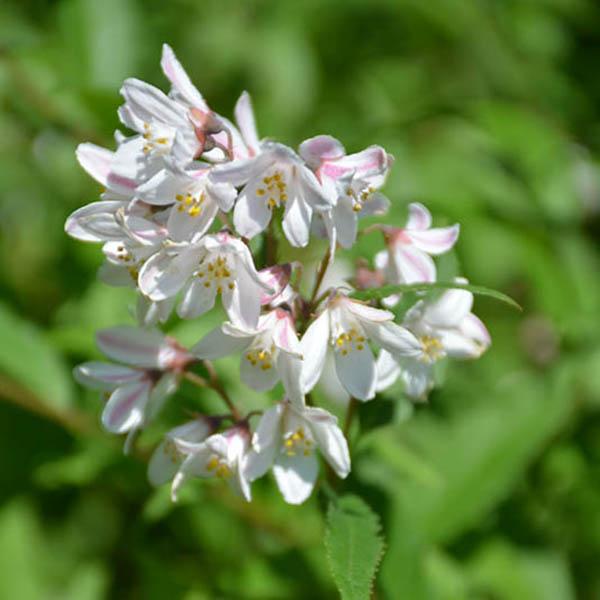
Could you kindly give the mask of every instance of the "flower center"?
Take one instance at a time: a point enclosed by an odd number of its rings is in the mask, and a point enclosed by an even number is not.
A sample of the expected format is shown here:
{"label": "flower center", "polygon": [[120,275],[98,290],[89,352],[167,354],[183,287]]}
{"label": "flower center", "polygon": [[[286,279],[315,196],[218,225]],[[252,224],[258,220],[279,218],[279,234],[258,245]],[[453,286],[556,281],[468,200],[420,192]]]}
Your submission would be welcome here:
{"label": "flower center", "polygon": [[212,455],[209,459],[206,464],[206,468],[210,473],[219,478],[224,479],[228,479],[232,474],[231,469],[227,462],[220,457],[216,455]]}
{"label": "flower center", "polygon": [[296,431],[287,433],[284,437],[283,446],[283,452],[289,456],[294,456],[300,453],[306,456],[310,455],[313,449],[314,443],[311,437],[307,436],[301,427],[296,430]]}
{"label": "flower center", "polygon": [[257,196],[266,198],[268,208],[272,209],[281,205],[287,201],[287,184],[281,170],[275,170],[271,176],[265,176],[262,180],[263,186],[257,188],[256,192]]}
{"label": "flower center", "polygon": [[201,214],[202,210],[202,206],[207,198],[204,191],[194,196],[189,192],[185,194],[177,194],[175,197],[178,211],[187,213],[191,217],[195,217]]}
{"label": "flower center", "polygon": [[419,338],[422,346],[423,354],[420,358],[421,362],[430,364],[438,360],[443,357],[443,346],[439,339],[428,335],[424,335]]}
{"label": "flower center", "polygon": [[143,137],[145,141],[143,148],[144,154],[148,154],[153,151],[157,151],[162,154],[167,153],[170,140],[166,137],[162,136],[156,136],[150,123],[145,122],[143,126],[144,130]]}
{"label": "flower center", "polygon": [[359,212],[363,209],[364,203],[368,201],[371,197],[375,190],[373,187],[369,186],[359,191],[355,191],[350,185],[346,189],[346,195],[351,198],[352,202],[352,210],[355,212]]}
{"label": "flower center", "polygon": [[339,352],[345,357],[350,351],[355,350],[362,351],[365,347],[366,338],[362,335],[354,328],[353,328],[348,331],[342,333],[336,338],[335,345],[335,350]]}
{"label": "flower center", "polygon": [[246,359],[250,362],[252,366],[260,367],[261,370],[265,371],[271,369],[273,364],[273,354],[275,350],[274,344],[270,349],[260,348],[250,349],[246,354]]}
{"label": "flower center", "polygon": [[221,293],[225,284],[232,291],[235,287],[235,281],[233,280],[234,272],[229,266],[227,257],[220,256],[207,263],[205,258],[200,260],[200,268],[195,275],[204,282],[203,284],[205,288],[210,288],[214,283],[217,293]]}

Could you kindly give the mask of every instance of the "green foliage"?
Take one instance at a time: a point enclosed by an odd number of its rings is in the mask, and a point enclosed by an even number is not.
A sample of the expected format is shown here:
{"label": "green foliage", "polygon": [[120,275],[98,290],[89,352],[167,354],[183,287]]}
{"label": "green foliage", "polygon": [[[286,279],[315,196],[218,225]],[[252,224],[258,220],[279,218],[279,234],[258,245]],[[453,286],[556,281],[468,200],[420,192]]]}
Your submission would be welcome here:
{"label": "green foliage", "polygon": [[437,281],[433,283],[403,284],[382,286],[378,288],[369,289],[353,292],[351,296],[357,299],[366,301],[373,300],[379,300],[395,294],[413,294],[417,292],[429,292],[437,290],[456,289],[461,289],[469,291],[476,295],[487,296],[505,303],[518,310],[522,310],[519,304],[507,295],[498,291],[486,288],[482,286],[452,282]]}
{"label": "green foliage", "polygon": [[357,496],[346,495],[335,499],[330,504],[327,517],[327,528],[324,541],[327,552],[328,563],[337,586],[343,600],[368,600],[371,596],[374,577],[383,554],[384,548],[379,518],[366,503]]}

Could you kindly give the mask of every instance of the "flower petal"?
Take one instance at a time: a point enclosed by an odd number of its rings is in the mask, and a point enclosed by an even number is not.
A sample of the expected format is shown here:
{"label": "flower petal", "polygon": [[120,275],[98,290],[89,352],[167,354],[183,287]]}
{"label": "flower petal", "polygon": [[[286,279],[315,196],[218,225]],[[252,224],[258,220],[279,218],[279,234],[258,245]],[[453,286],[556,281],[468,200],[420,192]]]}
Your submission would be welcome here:
{"label": "flower petal", "polygon": [[246,354],[241,356],[240,369],[240,376],[242,381],[247,385],[253,389],[260,392],[269,390],[273,388],[279,379],[279,374],[274,364],[266,363],[260,361],[250,360]]}
{"label": "flower petal", "polygon": [[251,155],[257,154],[260,148],[260,144],[257,132],[252,104],[250,96],[245,90],[236,103],[234,111],[234,115],[245,144],[251,152]]}
{"label": "flower petal", "polygon": [[77,366],[73,372],[75,379],[80,383],[85,386],[97,389],[106,389],[111,390],[121,385],[138,381],[144,377],[144,372],[139,370],[110,363],[106,363],[97,361],[90,361]]}
{"label": "flower petal", "polygon": [[341,430],[337,424],[337,419],[332,415],[326,411],[320,408],[308,407],[305,411],[303,417],[308,420],[312,432],[322,454],[325,459],[331,466],[339,477],[344,478],[350,473],[350,457],[347,442]]}
{"label": "flower petal", "polygon": [[377,384],[376,391],[381,392],[388,388],[396,382],[400,374],[400,365],[387,350],[382,350],[376,361]]}
{"label": "flower petal", "polygon": [[303,406],[304,402],[304,396],[302,388],[302,360],[296,356],[280,350],[276,360],[276,368],[286,392],[286,397],[297,407]]}
{"label": "flower petal", "polygon": [[256,195],[254,190],[254,186],[250,182],[243,190],[238,199],[234,209],[233,219],[235,228],[240,235],[250,239],[254,237],[265,230],[271,218],[272,214],[264,200]]}
{"label": "flower petal", "polygon": [[434,262],[429,255],[414,247],[406,245],[400,245],[393,250],[392,259],[401,279],[398,283],[407,283],[434,282],[436,279],[436,270]]}
{"label": "flower petal", "polygon": [[214,359],[229,355],[243,350],[252,340],[254,336],[250,335],[243,337],[235,337],[227,335],[223,332],[222,327],[220,325],[211,331],[189,350],[193,355],[201,359]]}
{"label": "flower petal", "polygon": [[285,501],[290,504],[297,505],[303,503],[311,494],[317,478],[318,472],[318,462],[316,457],[313,452],[306,456],[301,453],[290,456],[282,453],[277,456],[273,469],[273,472],[279,489]]}
{"label": "flower petal", "polygon": [[369,338],[382,348],[397,356],[419,356],[422,352],[422,346],[418,339],[407,329],[392,322],[388,322],[375,324],[364,322],[363,326]]}
{"label": "flower petal", "polygon": [[125,208],[128,203],[123,201],[101,201],[91,203],[80,208],[73,212],[67,219],[65,225],[65,232],[72,237],[82,241],[97,242],[103,242],[111,240],[117,241],[123,239],[125,236],[123,229],[115,218],[117,211]]}
{"label": "flower petal", "polygon": [[150,330],[127,326],[106,329],[97,333],[96,340],[99,349],[112,359],[135,366],[147,368],[161,368],[166,344],[164,335],[156,330]]}
{"label": "flower petal", "polygon": [[448,328],[457,327],[470,312],[473,305],[473,294],[467,290],[459,289],[449,289],[442,294],[437,300],[426,304],[423,317],[428,324],[435,328]]}
{"label": "flower petal", "polygon": [[434,386],[433,373],[430,365],[414,360],[408,360],[402,362],[401,371],[401,377],[405,386],[404,391],[407,396],[415,401],[426,401],[429,390]]}
{"label": "flower petal", "polygon": [[419,203],[411,203],[409,206],[409,215],[406,227],[405,229],[421,231],[429,229],[431,227],[432,219],[429,210],[423,205]]}
{"label": "flower petal", "polygon": [[192,274],[199,258],[198,250],[191,249],[175,256],[163,251],[157,253],[144,263],[139,276],[139,286],[141,291],[151,299],[155,301],[164,300],[178,293]]}
{"label": "flower petal", "polygon": [[184,319],[191,319],[196,318],[209,311],[214,307],[217,293],[214,284],[207,288],[202,282],[196,278],[189,283],[184,292],[182,300],[177,309],[177,314]]}
{"label": "flower petal", "polygon": [[324,311],[319,317],[317,317],[307,329],[302,338],[300,344],[301,352],[303,357],[302,386],[305,393],[313,389],[321,375],[323,369],[330,336],[330,328],[329,315],[328,311]]}
{"label": "flower petal", "polygon": [[363,349],[359,350],[355,348],[350,349],[344,354],[344,350],[335,352],[335,360],[336,370],[339,380],[350,395],[355,397],[360,400],[366,401],[372,399],[375,394],[376,380],[375,361],[371,350],[368,344],[364,344]]}
{"label": "flower petal", "polygon": [[422,231],[413,231],[405,230],[405,234],[411,241],[414,246],[422,251],[432,255],[437,255],[449,251],[457,241],[460,229],[460,226],[458,224],[444,228],[435,228]]}
{"label": "flower petal", "polygon": [[297,196],[286,205],[286,209],[283,221],[283,229],[286,237],[292,246],[299,247],[304,247],[308,244],[310,231],[310,227],[312,216],[312,208],[302,199]]}
{"label": "flower petal", "polygon": [[139,427],[144,422],[144,412],[152,385],[150,380],[127,384],[119,387],[112,393],[104,409],[102,416],[102,422],[104,427],[110,432],[120,434]]}
{"label": "flower petal", "polygon": [[191,82],[189,77],[177,59],[173,51],[169,45],[163,44],[161,63],[161,67],[165,75],[169,80],[178,94],[182,98],[192,107],[208,111],[209,108],[199,91]]}
{"label": "flower petal", "polygon": [[299,147],[299,154],[311,169],[317,170],[323,161],[331,160],[335,160],[345,155],[345,148],[338,140],[329,135],[318,135],[302,142]]}
{"label": "flower petal", "polygon": [[481,353],[491,345],[491,337],[484,323],[474,314],[468,314],[461,322],[459,326],[459,332],[477,342],[482,348]]}

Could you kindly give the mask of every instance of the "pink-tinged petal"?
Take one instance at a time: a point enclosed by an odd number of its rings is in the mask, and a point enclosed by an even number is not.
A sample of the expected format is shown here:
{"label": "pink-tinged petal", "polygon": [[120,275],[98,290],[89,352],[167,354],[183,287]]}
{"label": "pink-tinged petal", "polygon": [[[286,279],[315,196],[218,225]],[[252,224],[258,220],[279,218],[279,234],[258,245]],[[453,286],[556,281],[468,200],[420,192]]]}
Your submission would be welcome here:
{"label": "pink-tinged petal", "polygon": [[361,212],[359,213],[359,217],[378,216],[384,215],[389,211],[391,204],[390,200],[385,196],[378,192],[374,192],[363,205]]}
{"label": "pink-tinged petal", "polygon": [[390,165],[390,157],[381,146],[371,146],[360,152],[346,156],[336,162],[336,166],[343,168],[354,173],[354,177],[361,179],[387,170]]}
{"label": "pink-tinged petal", "polygon": [[297,197],[310,206],[314,210],[320,212],[330,210],[335,203],[335,198],[325,187],[321,185],[314,173],[302,165],[295,167],[298,169],[297,174],[296,191]]}
{"label": "pink-tinged petal", "polygon": [[435,301],[427,303],[424,310],[423,318],[428,324],[434,328],[451,328],[458,327],[461,322],[471,311],[473,304],[473,294],[467,290],[457,289],[448,289]]}
{"label": "pink-tinged petal", "polygon": [[257,154],[260,146],[251,99],[249,93],[244,91],[241,95],[236,104],[234,111],[235,118],[241,133],[244,142],[250,151],[251,155]]}
{"label": "pink-tinged petal", "polygon": [[339,159],[345,155],[345,148],[338,140],[328,135],[318,135],[302,142],[299,147],[299,154],[311,169],[317,170],[323,161]]}
{"label": "pink-tinged petal", "polygon": [[124,225],[126,230],[134,240],[143,245],[152,246],[160,244],[167,236],[167,232],[166,228],[150,220],[134,215],[129,215],[124,218]]}
{"label": "pink-tinged petal", "polygon": [[406,227],[405,229],[421,231],[429,229],[431,227],[432,219],[429,210],[423,205],[419,203],[411,203],[409,206],[409,215]]}
{"label": "pink-tinged petal", "polygon": [[235,160],[221,165],[214,166],[209,177],[216,183],[229,183],[235,186],[245,185],[252,177],[258,175],[274,161],[271,155],[262,154],[252,158]]}
{"label": "pink-tinged petal", "polygon": [[206,111],[209,110],[208,106],[200,93],[192,83],[189,77],[178,60],[170,46],[163,44],[161,63],[161,67],[164,73],[180,96],[193,107]]}
{"label": "pink-tinged petal", "polygon": [[312,217],[312,210],[310,206],[299,198],[297,197],[287,204],[285,214],[283,220],[283,229],[286,237],[292,246],[299,247],[304,247],[308,244],[310,231],[310,225]]}
{"label": "pink-tinged petal", "polygon": [[177,309],[177,314],[184,319],[194,319],[206,313],[214,307],[217,293],[214,284],[207,289],[202,282],[195,277],[188,285],[183,293],[183,297]]}
{"label": "pink-tinged petal", "polygon": [[114,360],[135,366],[146,368],[161,368],[161,356],[166,343],[164,335],[156,330],[149,330],[126,326],[106,329],[97,333],[96,340],[99,349],[105,354]]}
{"label": "pink-tinged petal", "polygon": [[187,177],[166,169],[162,169],[148,180],[143,183],[136,188],[136,195],[145,202],[153,205],[162,206],[166,206],[175,203],[177,195],[194,183]]}
{"label": "pink-tinged petal", "polygon": [[144,378],[145,374],[143,371],[109,363],[94,361],[89,361],[78,366],[73,371],[74,377],[78,382],[85,386],[97,389],[106,389],[110,390],[124,384],[139,381]]}
{"label": "pink-tinged petal", "polygon": [[79,163],[88,174],[103,186],[108,187],[108,176],[110,172],[112,162],[115,154],[111,151],[91,143],[83,143],[78,146],[76,150],[76,156]]}
{"label": "pink-tinged petal", "polygon": [[395,267],[400,275],[401,281],[399,282],[410,284],[424,282],[434,282],[436,279],[436,270],[434,262],[429,255],[414,247],[401,245],[395,248],[392,255]]}
{"label": "pink-tinged petal", "polygon": [[298,505],[304,502],[311,494],[317,478],[318,472],[318,462],[316,456],[312,453],[306,456],[302,453],[297,453],[292,456],[282,453],[277,456],[273,469],[273,473],[278,487],[285,501],[290,504],[294,505]]}
{"label": "pink-tinged petal", "polygon": [[400,374],[400,365],[388,351],[382,350],[376,361],[377,384],[376,391],[380,392],[384,391],[396,382]]}
{"label": "pink-tinged petal", "polygon": [[474,314],[468,314],[461,322],[459,326],[459,331],[464,335],[470,338],[479,344],[482,348],[481,352],[485,351],[491,344],[491,337],[484,323]]}
{"label": "pink-tinged petal", "polygon": [[323,409],[311,407],[307,407],[303,414],[304,418],[308,421],[312,432],[323,456],[339,477],[344,478],[350,473],[350,457],[347,442],[341,430],[338,426],[335,417]]}
{"label": "pink-tinged petal", "polygon": [[392,322],[379,323],[375,324],[371,322],[364,322],[363,326],[369,338],[373,340],[377,345],[397,356],[409,356],[416,357],[422,355],[422,346],[418,339],[408,330]]}
{"label": "pink-tinged petal", "polygon": [[252,340],[254,336],[250,335],[243,337],[233,337],[225,334],[220,325],[210,332],[195,345],[190,350],[193,355],[201,359],[214,359],[218,358],[242,351]]}
{"label": "pink-tinged petal", "polygon": [[449,251],[457,241],[459,233],[459,224],[445,228],[436,228],[423,231],[405,231],[405,233],[415,247],[422,251],[432,255],[437,255]]}
{"label": "pink-tinged petal", "polygon": [[124,209],[128,203],[123,201],[101,201],[89,204],[78,209],[71,214],[67,219],[65,225],[65,232],[73,238],[83,241],[94,242],[116,241],[124,238],[124,234],[123,229],[117,221],[115,217],[117,211]]}
{"label": "pink-tinged petal", "polygon": [[251,186],[247,186],[240,195],[234,209],[233,219],[235,228],[238,234],[249,239],[254,237],[266,229],[271,219],[272,214],[263,198],[257,197],[253,191],[247,189]]}
{"label": "pink-tinged petal", "polygon": [[329,344],[330,334],[330,324],[328,311],[324,311],[321,315],[314,320],[303,335],[300,346],[303,358],[302,383],[303,390],[306,394],[315,386],[321,375],[324,366],[327,349]]}
{"label": "pink-tinged petal", "polygon": [[345,355],[343,351],[335,351],[335,362],[336,370],[339,380],[350,395],[360,400],[365,401],[372,399],[375,394],[376,381],[375,360],[370,347],[365,343],[361,351],[355,348],[349,349]]}
{"label": "pink-tinged petal", "polygon": [[341,305],[361,321],[361,323],[366,322],[380,323],[392,320],[394,319],[394,314],[389,311],[375,308],[361,302],[349,299],[342,299],[343,304]]}
{"label": "pink-tinged petal", "polygon": [[273,331],[273,340],[276,346],[287,353],[294,354],[301,358],[301,350],[295,327],[293,318],[289,312],[282,309],[278,309],[274,312],[276,316],[276,322]]}
{"label": "pink-tinged petal", "polygon": [[261,292],[261,304],[266,305],[276,300],[288,285],[292,271],[292,265],[289,263],[281,265],[276,265],[263,269],[257,273],[259,277],[266,287],[272,289],[273,293]]}
{"label": "pink-tinged petal", "polygon": [[116,389],[110,397],[104,409],[102,416],[102,422],[104,427],[110,432],[120,434],[137,428],[144,422],[144,412],[149,396],[152,384],[148,379],[143,381],[124,385]]}

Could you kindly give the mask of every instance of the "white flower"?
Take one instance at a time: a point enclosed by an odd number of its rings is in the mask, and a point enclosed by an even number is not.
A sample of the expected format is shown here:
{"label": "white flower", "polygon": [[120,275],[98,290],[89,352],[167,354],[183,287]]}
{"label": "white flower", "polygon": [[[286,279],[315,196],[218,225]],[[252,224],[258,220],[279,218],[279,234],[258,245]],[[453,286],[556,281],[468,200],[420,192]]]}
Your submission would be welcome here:
{"label": "white flower", "polygon": [[329,235],[343,247],[348,249],[356,241],[358,216],[382,215],[389,209],[389,200],[377,191],[384,184],[393,161],[392,157],[380,146],[372,146],[355,154],[347,155],[341,142],[328,135],[320,135],[305,141],[300,145],[299,153],[309,166],[313,169],[325,192],[335,206],[323,217],[331,222],[326,224]]}
{"label": "white flower", "polygon": [[200,414],[193,420],[174,428],[166,434],[164,439],[155,450],[148,464],[148,479],[152,485],[159,486],[173,479],[179,470],[183,461],[197,450],[199,444],[204,441],[214,432],[219,423],[218,419],[208,417]]}
{"label": "white flower", "polygon": [[374,308],[349,298],[340,292],[336,292],[329,299],[325,308],[308,328],[301,341],[301,347],[303,358],[303,390],[308,393],[317,382],[323,369],[328,348],[334,351],[336,372],[340,381],[349,394],[360,400],[368,400],[374,397],[376,389],[375,359],[368,343],[371,340],[381,347],[402,356],[414,356],[420,352],[420,344],[412,333],[392,322],[394,317],[391,312]]}
{"label": "white flower", "polygon": [[204,441],[197,444],[187,444],[187,448],[180,443],[178,447],[180,452],[186,455],[173,481],[171,491],[172,499],[176,500],[178,490],[185,481],[191,477],[208,478],[217,478],[227,481],[233,490],[244,497],[247,501],[251,500],[250,482],[246,473],[246,464],[250,438],[250,433],[245,423],[241,423],[221,433],[211,435]]}
{"label": "white flower", "polygon": [[263,142],[260,154],[254,158],[234,161],[215,167],[210,176],[216,181],[244,186],[234,207],[234,224],[238,233],[247,238],[252,238],[266,229],[276,208],[284,205],[283,230],[291,245],[298,247],[306,246],[308,242],[313,212],[331,209],[331,202],[324,194],[314,174],[303,163],[299,156],[286,146],[272,142]]}
{"label": "white flower", "polygon": [[300,380],[302,367],[302,357],[293,319],[288,311],[278,308],[261,316],[255,329],[249,330],[241,328],[227,322],[213,330],[191,349],[192,354],[201,359],[214,359],[238,352],[242,352],[240,375],[243,382],[250,387],[258,391],[266,391],[272,389],[280,379],[289,398],[296,403],[303,403],[303,397]]}
{"label": "white flower", "polygon": [[262,476],[272,467],[277,484],[286,502],[293,504],[301,504],[311,495],[318,473],[318,461],[315,453],[317,448],[339,477],[345,478],[350,471],[350,458],[347,443],[335,417],[323,409],[311,407],[297,407],[284,400],[270,409],[262,416],[252,440],[252,448],[247,461],[247,476],[252,481]]}
{"label": "white flower", "polygon": [[224,212],[230,211],[237,195],[235,188],[228,184],[216,184],[211,181],[208,167],[185,171],[174,164],[160,171],[148,181],[137,188],[136,192],[142,200],[154,206],[171,207],[166,225],[170,239],[177,241],[186,241],[199,238],[208,230],[220,210]]}
{"label": "white flower", "polygon": [[184,288],[183,298],[177,312],[183,318],[194,318],[203,314],[214,306],[217,295],[221,295],[224,308],[233,324],[248,328],[256,327],[260,311],[261,297],[264,291],[272,292],[260,278],[255,268],[250,251],[244,243],[227,232],[223,231],[213,235],[207,235],[194,244],[170,244],[143,264],[139,277],[139,285],[142,292],[154,301],[160,301],[172,297]]}
{"label": "white flower", "polygon": [[258,273],[259,277],[265,286],[273,291],[262,293],[261,300],[261,306],[269,306],[274,308],[286,304],[291,306],[297,294],[289,283],[292,272],[293,264],[287,263],[288,264],[275,265],[261,269]]}
{"label": "white flower", "polygon": [[387,243],[387,249],[377,254],[375,260],[377,268],[383,270],[389,283],[396,284],[407,283],[432,282],[436,281],[436,267],[430,255],[438,255],[449,251],[455,243],[459,234],[459,224],[443,228],[431,228],[431,214],[422,204],[412,202],[409,206],[409,218],[405,228],[383,227]]}
{"label": "white flower", "polygon": [[139,329],[132,327],[118,327],[100,331],[97,335],[97,344],[101,351],[110,358],[128,366],[94,361],[77,366],[73,373],[79,382],[90,387],[111,392],[102,415],[102,423],[108,431],[119,434],[129,432],[128,440],[159,411],[168,395],[172,394],[177,387],[180,373],[195,358],[174,340],[157,331]]}
{"label": "white flower", "polygon": [[[491,340],[485,325],[471,312],[473,301],[473,294],[466,290],[452,289],[443,293],[439,299],[432,301],[421,300],[407,312],[403,325],[417,337],[421,345],[421,352],[415,357],[405,357],[382,351],[377,362],[377,391],[383,391],[401,377],[405,385],[405,393],[416,401],[425,399],[434,382],[433,373],[433,364],[447,356],[459,359],[476,359],[489,347]],[[465,279],[457,279],[457,283],[466,283]]]}

